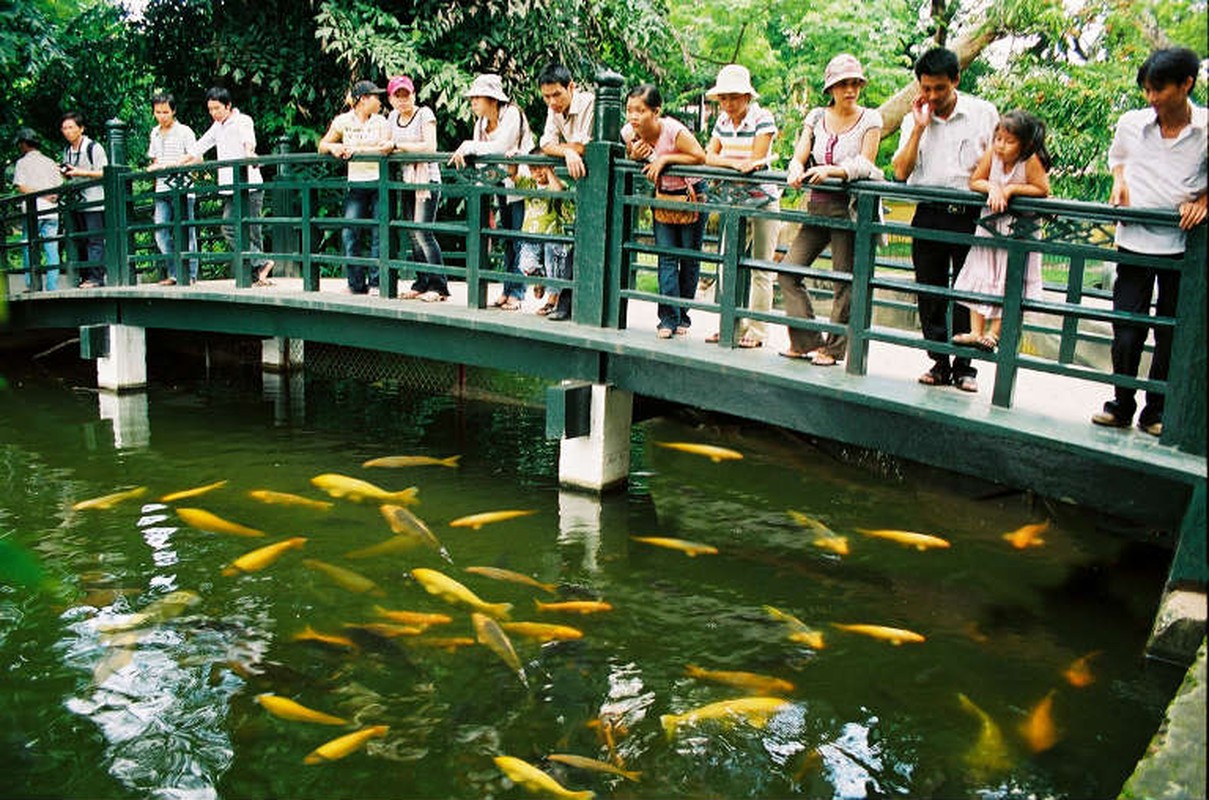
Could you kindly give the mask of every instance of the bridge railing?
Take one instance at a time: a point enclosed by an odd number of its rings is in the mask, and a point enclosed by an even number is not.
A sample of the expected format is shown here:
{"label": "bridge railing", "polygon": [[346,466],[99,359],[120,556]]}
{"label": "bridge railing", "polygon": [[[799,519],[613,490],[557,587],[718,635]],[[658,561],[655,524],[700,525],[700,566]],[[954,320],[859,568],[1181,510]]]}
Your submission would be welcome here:
{"label": "bridge railing", "polygon": [[[744,319],[850,336],[846,370],[855,376],[867,372],[871,342],[965,356],[997,366],[991,402],[1009,408],[1020,371],[1033,370],[1101,384],[1166,394],[1163,442],[1200,454],[1205,451],[1205,225],[1190,232],[1182,260],[1116,252],[1111,230],[1118,221],[1174,227],[1176,214],[1053,199],[1012,201],[1019,221],[1011,233],[977,236],[913,228],[903,220],[883,219],[882,206],[924,202],[982,207],[984,196],[877,181],[823,184],[812,191],[845,191],[853,198],[854,218],[819,217],[794,207],[794,191],[775,209],[751,205],[751,185],[784,181],[783,172],[764,172],[745,176],[729,170],[676,167],[673,173],[699,177],[706,189],[698,208],[710,218],[708,242],[694,254],[716,278],[714,296],[662,297],[651,278],[658,255],[677,253],[653,243],[650,208],[679,206],[675,201],[654,201],[649,182],[615,144],[602,140],[587,146],[588,175],[561,192],[505,186],[510,169],[527,164],[557,164],[546,157],[480,158],[461,171],[442,166],[441,185],[406,183],[398,178],[402,164],[447,160],[447,154],[358,157],[379,161],[379,214],[368,220],[344,220],[345,163],[317,154],[278,154],[254,160],[266,175],[264,184],[248,184],[245,161],[217,162],[149,173],[113,165],[104,171],[105,257],[109,285],[133,285],[157,278],[165,269],[183,283],[189,259],[200,259],[202,279],[233,278],[238,288],[253,284],[249,245],[255,225],[269,229],[264,255],[298,270],[306,291],[318,291],[322,274],[338,275],[351,263],[379,270],[382,297],[396,297],[398,279],[421,269],[468,284],[468,306],[485,307],[488,283],[506,281],[574,289],[573,320],[588,325],[625,329],[630,302],[664,302],[718,314],[721,346],[736,346],[739,322]],[[554,239],[574,246],[574,279],[508,274],[502,265],[507,242],[550,241],[551,237],[506,229],[499,214],[505,198],[544,196],[575,202],[577,214],[574,230]],[[916,238],[995,246],[1008,252],[1006,296],[997,298],[916,283],[906,254]],[[756,218],[850,230],[856,235],[853,273],[832,273],[827,252],[812,267],[750,259],[744,246],[747,229]],[[923,339],[912,316],[912,299],[922,294],[1002,304],[1001,345],[993,352]],[[1109,369],[1087,365],[1080,348],[1109,340],[1106,326],[1132,323],[1172,331],[1172,369],[1167,381],[1113,375]],[[816,298],[825,299],[840,281],[851,285],[850,317],[846,326],[750,308],[746,290],[752,269],[788,273],[806,277]],[[1114,262],[1180,273],[1180,303],[1174,318],[1113,312],[1108,291],[1086,279]],[[7,273],[23,272],[28,258],[38,291],[44,254],[33,206],[26,196],[0,197],[0,214],[6,233],[2,262]],[[433,266],[413,257],[408,233],[418,225],[398,214],[402,192],[439,189],[443,199],[436,223],[423,226],[440,235],[446,263]],[[68,287],[90,261],[73,246],[86,240],[75,212],[100,209],[82,199],[83,182],[57,190],[63,224],[58,237]],[[347,258],[340,252],[340,232],[346,227],[379,233],[378,255]],[[1023,297],[1025,266],[1031,253],[1041,253],[1045,264],[1045,298],[1036,301]],[[162,255],[153,242],[157,230],[168,230],[174,243],[187,243],[189,230],[197,233],[198,248]],[[177,212],[170,223],[155,224],[152,209],[158,199]],[[249,212],[251,191],[264,191],[266,215],[255,219]],[[1058,341],[1048,356],[1028,343],[1042,334]],[[235,166],[231,184],[216,183],[216,166]],[[230,224],[235,247],[222,245],[221,227]],[[167,179],[167,191],[155,191],[156,176]],[[874,310],[901,312],[897,322]],[[193,218],[180,212],[196,200]],[[224,219],[223,206],[229,199],[232,219]]]}

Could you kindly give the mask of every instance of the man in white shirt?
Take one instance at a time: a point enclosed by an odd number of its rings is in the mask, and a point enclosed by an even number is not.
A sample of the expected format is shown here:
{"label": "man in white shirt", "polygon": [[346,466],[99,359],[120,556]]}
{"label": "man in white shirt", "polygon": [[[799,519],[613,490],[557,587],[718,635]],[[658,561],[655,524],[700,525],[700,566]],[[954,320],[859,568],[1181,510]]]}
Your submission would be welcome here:
{"label": "man in white shirt", "polygon": [[[54,291],[58,288],[59,266],[57,199],[55,195],[38,195],[35,203],[37,213],[36,236],[27,224],[28,216],[22,218],[24,238],[29,244],[22,250],[23,263],[28,270],[32,262],[35,240],[40,240],[42,250],[45,279],[44,289]],[[21,128],[14,139],[21,155],[15,163],[12,181],[18,192],[25,194],[56,188],[64,181],[58,164],[39,150],[36,133],[28,128]],[[26,273],[26,289],[32,289],[36,283],[31,270]]]}
{"label": "man in white shirt", "polygon": [[[385,90],[364,79],[353,86],[350,95],[352,106],[350,110],[337,116],[318,145],[318,151],[348,161],[348,188],[345,201],[344,216],[346,220],[377,220],[379,191],[378,185],[380,164],[375,161],[360,160],[349,161],[355,155],[375,154],[382,155],[390,153],[394,147],[387,121],[381,114],[381,97]],[[365,294],[379,283],[378,267],[372,265],[367,272],[364,265],[345,263],[345,270],[350,294]],[[361,227],[346,226],[342,231],[342,252],[344,257],[350,259],[358,256]],[[371,225],[369,258],[377,259],[379,255],[379,227]]]}
{"label": "man in white shirt", "polygon": [[[1198,56],[1186,47],[1155,50],[1139,69],[1136,81],[1144,93],[1149,107],[1126,112],[1119,120],[1108,156],[1113,178],[1110,203],[1117,206],[1174,210],[1180,215],[1178,228],[1118,222],[1115,238],[1118,251],[1179,259],[1184,256],[1186,231],[1204,222],[1207,215],[1207,151],[1207,111],[1189,101],[1200,64]],[[1179,271],[1119,263],[1113,291],[1113,310],[1148,315],[1156,282],[1158,287],[1155,315],[1174,318],[1178,305]],[[1147,325],[1115,323],[1111,352],[1114,374],[1136,378],[1147,334]],[[1096,425],[1129,428],[1137,407],[1134,388],[1115,387],[1115,397],[1091,418]],[[1149,380],[1167,380],[1173,334],[1171,327],[1156,327]],[[1163,393],[1146,392],[1146,403],[1138,419],[1139,428],[1154,436],[1162,435]]]}
{"label": "man in white shirt", "polygon": [[[176,101],[170,93],[163,92],[153,95],[151,103],[157,125],[149,133],[148,171],[154,171],[183,164],[189,152],[196,144],[196,136],[190,127],[175,118]],[[177,207],[171,198],[172,188],[165,177],[157,177],[155,189],[157,195],[154,203],[153,220],[157,227],[154,235],[158,250],[164,255],[173,255],[176,249],[170,224],[174,220]],[[194,219],[195,198],[192,193],[185,191],[179,202],[181,221],[187,223]],[[158,282],[162,285],[174,285],[178,282],[170,267],[172,261],[164,261],[165,278]],[[197,252],[196,228],[191,226],[184,230],[190,252]],[[195,255],[189,259],[189,283],[196,283],[198,275],[198,260]],[[173,180],[186,189],[192,182],[187,176],[181,175]]]}
{"label": "man in white shirt", "polygon": [[[564,160],[570,177],[577,180],[586,175],[586,169],[582,158],[586,144],[591,141],[594,116],[594,94],[577,88],[568,69],[560,63],[554,62],[545,67],[538,77],[539,90],[548,109],[544,128],[539,144],[543,153]],[[570,289],[559,290],[555,308],[546,315],[549,321],[570,320],[572,293]],[[574,252],[571,248],[561,262],[562,268],[550,277],[569,280],[573,279],[573,264]]]}
{"label": "man in white shirt", "polygon": [[[920,57],[914,68],[920,91],[914,102],[912,113],[903,120],[899,147],[892,160],[896,179],[910,184],[968,191],[970,176],[983,153],[990,146],[998,120],[997,110],[988,102],[956,91],[960,78],[960,65],[956,54],[944,48],[933,48]],[[911,244],[916,283],[949,288],[963,265],[970,246],[917,238]],[[953,335],[971,331],[968,308],[936,296],[918,294],[917,302],[922,332],[927,341],[949,342]],[[919,203],[913,218],[912,227],[972,234],[982,205]],[[954,357],[951,364],[948,354],[929,351],[933,366],[918,379],[921,384],[943,386],[951,383],[962,391],[977,392],[976,371],[967,357]],[[948,331],[947,316],[951,307],[953,329]]]}
{"label": "man in white shirt", "polygon": [[78,288],[96,288],[104,285],[106,275],[104,225],[104,187],[99,181],[108,162],[105,149],[86,135],[82,114],[70,110],[61,117],[61,132],[66,142],[62,155],[61,172],[69,181],[76,180],[90,181],[90,185],[80,191],[81,210],[71,210],[70,223],[76,247],[77,260],[91,264],[79,270],[81,281]]}
{"label": "man in white shirt", "polygon": [[[230,92],[224,87],[216,86],[209,89],[206,94],[207,109],[213,122],[181,163],[198,163],[207,151],[214,147],[218,161],[251,158],[256,158],[256,139],[253,120],[233,107]],[[251,260],[255,275],[254,285],[269,285],[268,277],[275,263],[263,257],[262,225],[254,223],[248,225],[248,252],[254,255]],[[247,219],[257,219],[262,215],[263,203],[262,177],[258,166],[248,165],[246,182],[252,187],[248,190],[245,208]],[[233,213],[232,188],[219,189],[224,198],[223,217],[230,222]],[[218,171],[218,183],[229,188],[234,180],[233,167],[221,167]],[[235,230],[230,223],[221,228],[229,250],[235,250]]]}

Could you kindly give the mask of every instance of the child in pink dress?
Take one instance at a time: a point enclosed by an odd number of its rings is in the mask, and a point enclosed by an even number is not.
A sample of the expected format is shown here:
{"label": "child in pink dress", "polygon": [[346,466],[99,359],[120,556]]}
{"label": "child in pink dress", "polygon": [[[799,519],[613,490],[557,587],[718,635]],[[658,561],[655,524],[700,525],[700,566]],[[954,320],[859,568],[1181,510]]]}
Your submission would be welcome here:
{"label": "child in pink dress", "polygon": [[[1001,235],[1009,235],[1018,218],[1003,213],[1013,196],[1044,197],[1049,195],[1048,170],[1052,162],[1044,144],[1045,124],[1021,109],[1004,114],[996,127],[991,147],[984,153],[971,176],[969,184],[971,190],[989,195],[983,217],[994,214],[1001,215],[989,224]],[[1008,250],[989,246],[972,247],[953,289],[1003,297],[1005,293]],[[966,301],[958,301],[970,310],[971,331],[952,337],[953,343],[974,346],[990,352],[997,346],[1001,328],[1002,305]],[[1040,299],[1042,295],[1040,253],[1034,252],[1028,256],[1023,297],[1029,299]],[[988,236],[992,234],[980,226],[977,236]]]}

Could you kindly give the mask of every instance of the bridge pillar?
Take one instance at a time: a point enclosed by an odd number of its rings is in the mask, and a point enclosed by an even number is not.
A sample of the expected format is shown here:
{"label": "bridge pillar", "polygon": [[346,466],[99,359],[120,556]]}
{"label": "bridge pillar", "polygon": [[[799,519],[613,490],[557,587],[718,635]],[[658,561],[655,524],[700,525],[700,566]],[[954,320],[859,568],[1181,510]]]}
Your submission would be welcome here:
{"label": "bridge pillar", "polygon": [[302,366],[304,362],[304,340],[281,337],[274,337],[262,340],[262,369],[266,371],[279,372],[287,372]]}
{"label": "bridge pillar", "polygon": [[[633,398],[632,393],[608,385],[565,382],[557,387],[551,387],[547,397],[547,436],[560,439],[559,477],[560,485],[599,493],[623,485],[627,479],[630,462],[630,438]],[[587,425],[581,424],[585,416]]]}
{"label": "bridge pillar", "polygon": [[145,388],[147,379],[145,328],[123,325],[81,326],[81,358],[97,360],[97,386],[101,391],[124,392]]}

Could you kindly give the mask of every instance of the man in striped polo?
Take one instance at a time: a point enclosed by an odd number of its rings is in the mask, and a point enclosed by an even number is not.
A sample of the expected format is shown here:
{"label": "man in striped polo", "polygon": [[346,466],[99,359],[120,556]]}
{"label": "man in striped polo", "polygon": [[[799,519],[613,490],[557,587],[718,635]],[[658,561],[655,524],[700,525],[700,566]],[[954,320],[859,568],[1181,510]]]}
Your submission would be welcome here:
{"label": "man in striped polo", "polygon": [[[190,127],[175,118],[176,102],[172,94],[160,91],[150,99],[157,126],[150,132],[148,154],[149,161],[148,172],[181,165],[190,150],[196,143],[196,136]],[[171,188],[166,177],[157,177],[155,188],[156,194],[154,205],[153,220],[156,225],[155,241],[161,255],[170,255],[176,252],[172,229],[167,227],[175,218],[177,207],[170,196]],[[187,191],[181,199],[179,207],[182,223],[186,224],[194,218],[195,197]],[[197,252],[196,228],[188,227],[185,232],[189,252]],[[164,260],[165,278],[158,282],[162,285],[175,285],[177,281],[170,268],[170,261]],[[189,258],[189,283],[196,283],[198,276],[198,258],[194,256]],[[185,185],[191,185],[191,179]]]}

